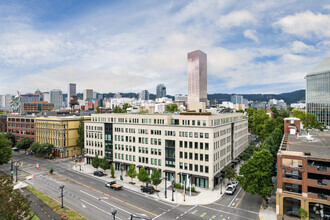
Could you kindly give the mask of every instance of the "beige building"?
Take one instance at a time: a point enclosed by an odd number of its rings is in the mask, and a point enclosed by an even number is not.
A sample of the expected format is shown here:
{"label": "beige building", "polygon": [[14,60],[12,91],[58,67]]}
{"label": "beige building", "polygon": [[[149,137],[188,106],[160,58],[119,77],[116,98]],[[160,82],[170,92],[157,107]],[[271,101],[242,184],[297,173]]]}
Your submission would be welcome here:
{"label": "beige building", "polygon": [[248,144],[248,124],[246,118],[240,113],[221,114],[217,115],[193,113],[183,113],[179,114],[93,114],[91,122],[85,122],[85,137],[86,161],[89,165],[96,154],[100,157],[106,156],[108,160],[114,163],[117,170],[123,169],[127,169],[130,164],[134,164],[138,168],[145,167],[150,174],[154,168],[160,169],[163,177],[166,176],[170,181],[172,178],[177,182],[184,182],[188,177],[194,186],[213,189],[216,185],[220,184],[221,171],[225,166],[229,164],[245,150]]}
{"label": "beige building", "polygon": [[[64,157],[69,157],[81,154],[81,149],[78,145],[77,147],[78,131],[80,117],[75,117],[72,116],[68,117],[39,117],[35,119],[36,123],[36,142],[41,143],[39,144],[46,143],[53,144],[55,148],[54,149],[54,156],[63,158]],[[85,122],[90,121],[90,117],[84,117]]]}

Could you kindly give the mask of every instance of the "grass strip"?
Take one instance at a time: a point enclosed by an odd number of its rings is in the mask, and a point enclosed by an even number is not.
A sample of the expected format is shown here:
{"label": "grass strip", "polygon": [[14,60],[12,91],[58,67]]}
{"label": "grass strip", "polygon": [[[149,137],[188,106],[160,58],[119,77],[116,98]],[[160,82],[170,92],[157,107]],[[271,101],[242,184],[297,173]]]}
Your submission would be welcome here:
{"label": "grass strip", "polygon": [[53,199],[42,193],[34,188],[30,186],[25,187],[30,191],[36,196],[40,199],[52,209],[65,220],[87,220],[87,219],[79,215],[79,214],[64,206],[64,208],[61,208],[61,204]]}

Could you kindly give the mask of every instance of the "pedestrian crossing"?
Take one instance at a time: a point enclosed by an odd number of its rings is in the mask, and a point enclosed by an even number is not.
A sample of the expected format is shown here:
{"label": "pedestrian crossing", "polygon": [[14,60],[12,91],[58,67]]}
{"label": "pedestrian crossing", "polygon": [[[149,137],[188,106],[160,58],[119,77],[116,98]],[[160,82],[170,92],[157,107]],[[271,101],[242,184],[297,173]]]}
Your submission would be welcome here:
{"label": "pedestrian crossing", "polygon": [[208,213],[203,210],[204,211],[196,209],[194,210],[192,210],[191,213],[192,215],[197,216],[203,219],[214,220],[227,220],[231,218],[232,217],[228,216],[222,214],[216,215]]}

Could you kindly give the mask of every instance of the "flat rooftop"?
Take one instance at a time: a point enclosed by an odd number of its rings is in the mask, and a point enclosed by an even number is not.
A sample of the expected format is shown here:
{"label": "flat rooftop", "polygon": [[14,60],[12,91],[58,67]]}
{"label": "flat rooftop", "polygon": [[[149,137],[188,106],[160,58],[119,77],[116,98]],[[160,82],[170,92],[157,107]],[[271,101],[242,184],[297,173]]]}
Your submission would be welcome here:
{"label": "flat rooftop", "polygon": [[[288,140],[291,144],[290,146],[288,143],[286,150],[286,151],[307,152],[305,153],[309,152],[311,157],[315,157],[330,158],[330,131],[309,131],[310,136],[312,140],[307,140],[307,132],[303,131],[302,132],[297,139],[297,135],[288,135]],[[282,154],[285,154],[285,151],[281,151]]]}

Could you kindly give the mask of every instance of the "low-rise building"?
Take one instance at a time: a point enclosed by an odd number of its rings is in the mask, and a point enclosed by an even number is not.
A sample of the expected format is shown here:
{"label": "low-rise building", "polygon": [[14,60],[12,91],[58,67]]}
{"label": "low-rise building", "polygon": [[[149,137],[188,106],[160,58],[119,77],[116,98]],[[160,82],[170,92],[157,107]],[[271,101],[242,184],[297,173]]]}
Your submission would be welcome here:
{"label": "low-rise building", "polygon": [[7,132],[7,115],[1,114],[0,115],[0,132],[2,133]]}
{"label": "low-rise building", "polygon": [[229,164],[241,154],[248,147],[248,125],[247,120],[241,113],[219,114],[213,115],[209,113],[182,113],[180,114],[93,114],[91,122],[85,122],[85,135],[86,163],[91,164],[93,158],[97,155],[102,158],[105,156],[109,161],[115,163],[115,170],[127,169],[130,164],[134,164],[138,168],[145,167],[150,174],[152,170],[156,168],[161,170],[162,176],[169,180],[173,179],[177,182],[183,183],[188,177],[194,186],[212,189],[220,183],[221,172],[224,167]]}
{"label": "low-rise building", "polygon": [[7,118],[7,132],[12,133],[15,137],[16,141],[20,140],[22,138],[27,137],[34,141],[35,139],[35,121],[36,117],[35,116],[21,115],[8,115]]}
{"label": "low-rise building", "polygon": [[[69,157],[82,154],[81,148],[77,144],[77,140],[79,136],[78,132],[78,128],[80,123],[80,117],[74,116],[70,116],[66,117],[38,117],[36,120],[36,142],[41,143],[39,144],[45,143],[54,144],[54,156],[63,158],[65,157]],[[85,122],[90,120],[90,117],[83,117]]]}
{"label": "low-rise building", "polygon": [[[277,181],[276,204],[276,212],[278,216],[297,216],[300,206],[307,211],[310,219],[330,219],[330,132],[315,132],[296,134],[292,131],[285,134],[277,155]],[[284,126],[293,126],[297,127],[294,120]]]}
{"label": "low-rise building", "polygon": [[51,111],[55,109],[55,107],[54,103],[49,103],[46,101],[33,101],[35,102],[23,103],[22,102],[23,110],[24,112],[29,113],[36,113],[44,111]]}

